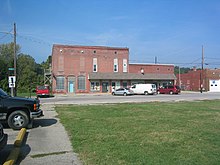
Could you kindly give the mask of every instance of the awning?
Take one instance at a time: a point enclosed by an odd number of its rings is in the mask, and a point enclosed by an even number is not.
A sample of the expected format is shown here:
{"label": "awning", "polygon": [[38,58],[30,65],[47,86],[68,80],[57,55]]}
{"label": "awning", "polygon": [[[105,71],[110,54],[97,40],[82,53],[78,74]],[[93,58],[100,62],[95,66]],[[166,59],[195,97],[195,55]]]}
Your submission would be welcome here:
{"label": "awning", "polygon": [[129,73],[89,73],[89,78],[87,79],[94,80],[176,80],[176,76],[173,74],[151,74],[147,73],[143,74]]}

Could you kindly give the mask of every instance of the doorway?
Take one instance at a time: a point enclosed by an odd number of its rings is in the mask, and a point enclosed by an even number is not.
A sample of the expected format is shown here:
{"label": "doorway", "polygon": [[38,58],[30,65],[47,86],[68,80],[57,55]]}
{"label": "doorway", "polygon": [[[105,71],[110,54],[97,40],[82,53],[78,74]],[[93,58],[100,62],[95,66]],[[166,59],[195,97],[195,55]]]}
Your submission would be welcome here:
{"label": "doorway", "polygon": [[107,82],[102,82],[102,91],[103,93],[107,93],[109,90],[108,91],[109,85],[109,83]]}

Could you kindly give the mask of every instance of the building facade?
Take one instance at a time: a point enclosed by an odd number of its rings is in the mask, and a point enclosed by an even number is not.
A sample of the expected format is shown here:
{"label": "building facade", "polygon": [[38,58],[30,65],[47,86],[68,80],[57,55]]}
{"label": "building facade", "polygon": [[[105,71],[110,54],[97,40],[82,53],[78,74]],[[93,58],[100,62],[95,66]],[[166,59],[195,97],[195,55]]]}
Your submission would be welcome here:
{"label": "building facade", "polygon": [[194,69],[186,73],[179,75],[177,75],[177,84],[180,85],[183,90],[194,91],[203,91],[220,92],[220,69],[210,69],[198,70]]}
{"label": "building facade", "polygon": [[52,87],[53,93],[102,93],[111,92],[115,89],[122,87],[129,87],[134,84],[139,83],[153,83],[157,85],[157,86],[169,83],[174,85],[176,78],[174,72],[174,65],[140,64],[129,64],[129,49],[127,48],[110,47],[98,46],[80,46],[58,45],[54,45],[52,51]]}

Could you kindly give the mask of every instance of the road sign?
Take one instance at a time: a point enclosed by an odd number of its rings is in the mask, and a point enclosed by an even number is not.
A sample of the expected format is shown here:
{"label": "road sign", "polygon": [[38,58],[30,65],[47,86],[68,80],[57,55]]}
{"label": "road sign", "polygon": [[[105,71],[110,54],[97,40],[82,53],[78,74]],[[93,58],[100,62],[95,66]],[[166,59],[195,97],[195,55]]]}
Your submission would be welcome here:
{"label": "road sign", "polygon": [[15,87],[15,83],[9,83],[9,88],[14,88]]}
{"label": "road sign", "polygon": [[14,76],[9,76],[8,80],[9,84],[9,88],[14,88],[15,87],[16,77]]}
{"label": "road sign", "polygon": [[14,68],[8,68],[9,71],[14,71]]}
{"label": "road sign", "polygon": [[14,76],[9,76],[8,82],[11,83],[15,83],[16,81],[16,77]]}

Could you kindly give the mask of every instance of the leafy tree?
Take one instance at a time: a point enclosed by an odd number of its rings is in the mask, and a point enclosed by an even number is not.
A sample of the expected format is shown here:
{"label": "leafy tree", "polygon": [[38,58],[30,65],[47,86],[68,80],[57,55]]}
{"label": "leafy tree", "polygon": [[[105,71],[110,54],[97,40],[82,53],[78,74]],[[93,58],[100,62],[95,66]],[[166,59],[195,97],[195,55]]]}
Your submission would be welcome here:
{"label": "leafy tree", "polygon": [[[44,83],[44,69],[48,69],[49,68],[50,60],[50,55],[46,62],[41,62],[43,63],[39,64],[36,63],[34,58],[29,55],[21,53],[19,54],[20,50],[20,46],[16,44],[17,60],[17,71],[16,84],[17,92],[23,92],[21,93],[27,92],[31,89],[35,89],[36,85],[43,85]],[[1,88],[8,92],[11,90],[8,86],[8,77],[9,75],[13,75],[14,73],[13,71],[9,73],[9,68],[14,68],[14,43],[10,43],[6,44],[1,44],[0,47],[0,88]]]}
{"label": "leafy tree", "polygon": [[[4,89],[5,91],[9,91],[8,84],[8,77],[10,74],[8,70],[10,68],[14,68],[14,43],[11,43],[7,44],[1,44],[0,47],[0,87]],[[20,50],[20,46],[16,45],[16,51],[19,52]]]}
{"label": "leafy tree", "polygon": [[20,54],[18,55],[17,64],[17,86],[18,92],[28,92],[33,83],[36,83],[38,79],[37,80],[36,65],[37,65],[34,59],[34,58],[29,55],[24,54]]}

